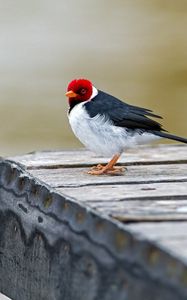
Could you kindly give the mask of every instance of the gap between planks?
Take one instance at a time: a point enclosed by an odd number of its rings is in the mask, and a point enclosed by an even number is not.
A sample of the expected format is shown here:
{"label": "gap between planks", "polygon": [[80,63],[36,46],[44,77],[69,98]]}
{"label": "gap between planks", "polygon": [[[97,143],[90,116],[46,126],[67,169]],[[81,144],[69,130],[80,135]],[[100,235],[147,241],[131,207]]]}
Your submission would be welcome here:
{"label": "gap between planks", "polygon": [[[33,169],[42,169],[73,168],[79,167],[83,168],[92,166],[99,163],[103,164],[107,163],[110,158],[106,158],[99,157],[95,155],[91,152],[82,148],[81,150],[61,151],[47,152],[39,152],[18,156],[6,158],[19,163],[25,166],[28,170]],[[184,145],[160,145],[156,146],[139,146],[136,148],[130,149],[121,155],[118,165],[134,166],[135,165],[147,165],[170,164],[178,164],[187,163],[187,147]]]}
{"label": "gap between planks", "polygon": [[[79,163],[75,164],[75,163],[73,164],[67,164],[69,165],[64,164],[60,164],[48,165],[44,166],[44,165],[33,166],[29,166],[28,165],[27,170],[44,169],[54,169],[71,168],[69,169],[76,168],[81,168],[92,167],[96,165],[96,163]],[[177,164],[175,165],[183,164],[187,164],[187,160],[183,160],[171,161],[164,160],[166,161],[153,161],[145,162],[147,161],[141,162],[137,161],[131,162],[117,163],[116,166],[133,166],[146,165],[144,166],[151,165],[161,165],[166,164],[164,165]],[[107,164],[107,161],[105,161],[101,164]]]}

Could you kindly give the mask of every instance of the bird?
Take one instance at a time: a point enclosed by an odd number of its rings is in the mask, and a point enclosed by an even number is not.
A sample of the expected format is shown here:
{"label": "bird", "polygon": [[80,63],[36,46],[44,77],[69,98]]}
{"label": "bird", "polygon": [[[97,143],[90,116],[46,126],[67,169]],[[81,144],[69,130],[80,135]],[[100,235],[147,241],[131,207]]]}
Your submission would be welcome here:
{"label": "bird", "polygon": [[75,135],[82,143],[88,149],[102,156],[109,156],[113,158],[105,165],[98,164],[98,165],[91,168],[87,173],[91,175],[118,175],[123,174],[126,168],[117,166],[115,166],[122,153],[129,148],[141,144],[147,143],[158,138],[164,138],[186,143],[187,143],[187,139],[168,133],[156,119],[163,119],[160,115],[155,114],[152,110],[132,105],[125,102],[107,93],[96,88],[90,80],[82,78],[73,80],[67,85],[67,90],[65,94],[68,98],[69,106],[68,116],[70,125]]}

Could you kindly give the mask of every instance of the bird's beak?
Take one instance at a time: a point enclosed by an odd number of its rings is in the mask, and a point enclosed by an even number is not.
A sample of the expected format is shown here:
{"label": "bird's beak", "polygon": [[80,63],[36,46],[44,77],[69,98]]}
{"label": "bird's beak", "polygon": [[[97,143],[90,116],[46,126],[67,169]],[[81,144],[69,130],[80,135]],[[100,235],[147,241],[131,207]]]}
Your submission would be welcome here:
{"label": "bird's beak", "polygon": [[74,98],[78,96],[75,92],[71,91],[67,91],[69,92],[66,92],[65,96],[70,98]]}

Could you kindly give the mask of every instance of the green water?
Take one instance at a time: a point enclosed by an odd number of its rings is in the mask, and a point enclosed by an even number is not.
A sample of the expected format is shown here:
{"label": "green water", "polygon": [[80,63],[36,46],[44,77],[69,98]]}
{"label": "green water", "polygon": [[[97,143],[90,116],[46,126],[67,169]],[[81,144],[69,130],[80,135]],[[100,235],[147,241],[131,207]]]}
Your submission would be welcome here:
{"label": "green water", "polygon": [[83,0],[55,1],[43,0],[27,1],[19,0],[15,2],[7,0],[1,3],[0,18],[0,89],[1,93],[0,102],[0,155],[8,155],[43,149],[56,149],[81,146],[74,137],[68,124],[66,113],[67,109],[67,102],[64,96],[67,83],[72,79],[78,77],[85,77],[93,81],[94,85],[133,104],[150,108],[164,117],[163,124],[169,131],[187,137],[187,1],[159,0],[150,1],[146,0],[89,1]]}

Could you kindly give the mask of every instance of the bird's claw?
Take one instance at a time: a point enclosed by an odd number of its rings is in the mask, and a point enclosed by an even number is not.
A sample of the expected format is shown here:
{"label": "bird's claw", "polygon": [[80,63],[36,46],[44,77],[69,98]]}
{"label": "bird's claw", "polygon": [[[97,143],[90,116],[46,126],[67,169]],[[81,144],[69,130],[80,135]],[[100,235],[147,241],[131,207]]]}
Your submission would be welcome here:
{"label": "bird's claw", "polygon": [[90,170],[90,171],[94,170],[93,171],[97,170],[101,170],[104,166],[100,164],[97,165],[92,167]]}
{"label": "bird's claw", "polygon": [[126,169],[125,167],[113,167],[109,169],[106,168],[106,167],[99,164],[99,165],[96,166],[91,168],[87,173],[91,175],[122,175]]}

